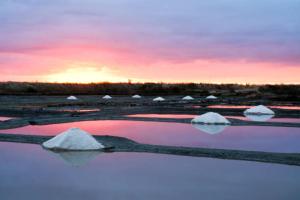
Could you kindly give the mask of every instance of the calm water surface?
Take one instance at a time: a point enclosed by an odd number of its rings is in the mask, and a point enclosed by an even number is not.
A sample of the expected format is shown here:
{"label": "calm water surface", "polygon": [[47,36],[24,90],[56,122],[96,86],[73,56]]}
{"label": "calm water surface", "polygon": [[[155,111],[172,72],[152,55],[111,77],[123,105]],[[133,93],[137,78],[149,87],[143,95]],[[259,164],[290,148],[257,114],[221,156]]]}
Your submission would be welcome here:
{"label": "calm water surface", "polygon": [[233,118],[248,121],[253,121],[270,122],[279,122],[296,123],[300,123],[300,118],[275,118],[275,116],[273,115],[249,115],[245,116],[224,116],[227,118]]}
{"label": "calm water surface", "polygon": [[4,121],[12,119],[11,117],[1,117],[0,115],[0,121]]}
{"label": "calm water surface", "polygon": [[68,107],[50,107],[45,110],[56,111],[71,112],[98,112],[101,110],[97,108],[84,108],[73,106],[74,107],[70,106]]}
{"label": "calm water surface", "polygon": [[173,118],[180,119],[193,118],[197,116],[198,115],[184,114],[134,114],[132,115],[126,115],[129,117],[137,117],[154,118]]}
{"label": "calm water surface", "polygon": [[204,125],[194,126],[190,124],[151,122],[127,121],[108,120],[104,121],[88,121],[50,125],[36,126],[28,126],[16,129],[2,130],[0,132],[3,133],[28,134],[35,135],[56,135],[72,127],[77,127],[87,131],[95,135],[109,135],[126,137],[142,143],[181,146],[218,148],[248,150],[275,152],[300,152],[300,128],[271,127],[257,126],[215,126],[211,125],[205,126]]}
{"label": "calm water surface", "polygon": [[[242,109],[246,109],[254,106],[244,105],[212,105],[207,107],[212,108],[229,108]],[[269,106],[268,105],[266,106],[270,108],[283,109],[296,110],[300,110],[300,106],[283,106],[285,105],[277,106],[271,106],[273,105]]]}
{"label": "calm water surface", "polygon": [[[169,200],[195,199],[252,200],[264,200],[268,199],[277,200],[298,200],[300,196],[300,167],[252,162],[224,160],[178,156],[160,155],[140,153],[104,153],[88,157],[83,165],[74,165],[73,161],[77,159],[76,155],[62,156],[49,152],[36,145],[6,143],[0,142],[0,158],[2,163],[0,167],[0,193],[1,199],[17,200],[22,199],[39,200],[66,199],[79,200],[104,199],[111,200],[115,199],[134,200],[146,199]],[[79,154],[79,160],[84,159]]]}
{"label": "calm water surface", "polygon": [[[300,123],[300,118],[273,118],[276,116],[272,115],[249,115],[248,117],[244,116],[224,116],[228,118],[233,118],[242,120],[251,121],[259,121],[278,122],[299,123]],[[132,115],[126,115],[129,117],[134,117],[153,118],[166,118],[185,119],[191,119],[197,116],[198,115],[186,114],[134,114]]]}

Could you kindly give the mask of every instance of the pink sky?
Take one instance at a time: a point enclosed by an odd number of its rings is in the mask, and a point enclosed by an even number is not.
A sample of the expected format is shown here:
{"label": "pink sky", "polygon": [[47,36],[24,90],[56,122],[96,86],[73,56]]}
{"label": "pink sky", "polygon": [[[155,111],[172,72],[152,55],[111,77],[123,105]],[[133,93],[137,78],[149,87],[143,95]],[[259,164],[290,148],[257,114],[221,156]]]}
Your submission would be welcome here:
{"label": "pink sky", "polygon": [[[17,0],[0,2],[0,22],[2,26],[0,32],[0,81],[36,81],[59,82],[93,82],[110,81],[115,82],[131,80],[135,82],[198,82],[221,83],[300,83],[300,28],[299,21],[296,16],[300,17],[293,0],[287,0],[284,5],[270,0],[263,5],[257,0],[250,3],[226,1],[219,0],[213,3],[191,0],[187,3],[178,0],[162,2],[157,0],[150,1],[142,0],[125,0],[106,2],[91,0],[83,2],[76,0],[69,0],[62,4],[59,0],[47,1],[30,1],[26,3]],[[268,12],[264,11],[267,5]]]}

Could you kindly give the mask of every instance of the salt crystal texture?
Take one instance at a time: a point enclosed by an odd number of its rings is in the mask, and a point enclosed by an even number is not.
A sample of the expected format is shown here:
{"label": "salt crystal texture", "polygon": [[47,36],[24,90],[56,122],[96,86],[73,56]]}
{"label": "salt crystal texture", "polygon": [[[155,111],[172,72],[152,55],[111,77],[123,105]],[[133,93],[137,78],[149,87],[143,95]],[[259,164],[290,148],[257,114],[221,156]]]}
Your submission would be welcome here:
{"label": "salt crystal texture", "polygon": [[108,95],[103,96],[105,97],[101,97],[104,99],[112,99],[112,97]]}
{"label": "salt crystal texture", "polygon": [[78,128],[71,128],[47,141],[42,144],[43,147],[48,149],[59,150],[97,150],[102,149],[105,147],[100,143],[92,136],[88,133]]}
{"label": "salt crystal texture", "polygon": [[165,99],[161,97],[156,97],[158,98],[154,98],[153,101],[165,101]]}
{"label": "salt crystal texture", "polygon": [[77,100],[77,97],[73,96],[69,96],[68,98],[67,96],[67,100]]}
{"label": "salt crystal texture", "polygon": [[140,98],[142,97],[139,95],[134,95],[131,97],[137,99]]}
{"label": "salt crystal texture", "polygon": [[190,96],[186,96],[181,99],[183,100],[194,100],[194,98]]}
{"label": "salt crystal texture", "polygon": [[209,95],[211,96],[207,96],[206,99],[217,99],[217,97],[213,95]]}
{"label": "salt crystal texture", "polygon": [[245,110],[244,113],[245,115],[249,114],[260,115],[273,115],[275,114],[274,111],[273,111],[267,107],[263,105],[257,105],[259,106],[255,106]]}
{"label": "salt crystal texture", "polygon": [[196,117],[191,121],[192,123],[209,124],[230,124],[230,123],[226,118],[219,114],[214,112],[208,112],[204,114]]}

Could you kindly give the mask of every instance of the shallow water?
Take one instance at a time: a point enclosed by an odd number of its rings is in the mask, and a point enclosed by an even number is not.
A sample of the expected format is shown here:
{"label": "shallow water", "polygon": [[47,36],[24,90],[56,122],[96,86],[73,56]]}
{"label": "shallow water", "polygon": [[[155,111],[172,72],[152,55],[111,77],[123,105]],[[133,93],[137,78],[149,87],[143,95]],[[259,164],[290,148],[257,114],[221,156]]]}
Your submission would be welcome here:
{"label": "shallow water", "polygon": [[300,106],[267,106],[271,108],[285,109],[296,110],[300,110]]}
{"label": "shallow water", "polygon": [[[253,106],[245,105],[212,105],[207,107],[212,108],[229,108],[242,109],[246,109],[251,107]],[[266,106],[270,108],[283,109],[298,110],[300,110],[300,106],[283,106],[285,105],[279,106],[274,106],[270,105],[269,107],[268,105]]]}
{"label": "shallow water", "polygon": [[47,110],[54,111],[69,112],[98,112],[101,110],[97,108],[84,108],[73,106],[75,107],[68,106],[70,107],[53,107],[47,108]]}
{"label": "shallow water", "polygon": [[[227,118],[231,118],[243,120],[248,121],[258,121],[277,122],[281,122],[296,123],[300,123],[300,118],[273,118],[276,116],[272,115],[252,115],[252,117],[238,116],[224,116]],[[132,115],[126,115],[129,117],[133,117],[152,118],[166,118],[185,119],[191,119],[197,116],[198,115],[186,114],[134,114]],[[255,117],[258,118],[260,119],[255,119]]]}
{"label": "shallow water", "polygon": [[40,199],[46,200],[55,199],[83,199],[87,200],[94,199],[125,199],[135,200],[146,199],[167,200],[198,199],[251,200],[255,199],[298,200],[300,196],[300,167],[252,162],[178,156],[138,153],[103,153],[95,156],[84,165],[76,166],[61,157],[47,151],[36,145],[6,143],[0,142],[0,158],[5,164],[0,164],[0,189],[1,199],[15,200],[20,199],[29,199],[33,200]]}
{"label": "shallow water", "polygon": [[242,105],[211,105],[206,107],[211,108],[226,108],[224,109],[229,108],[242,109],[246,109],[251,107],[252,106]]}
{"label": "shallow water", "polygon": [[33,135],[55,135],[72,127],[77,127],[96,135],[108,135],[125,137],[142,143],[168,145],[177,146],[200,147],[247,150],[274,152],[300,152],[300,128],[273,127],[257,126],[225,126],[199,125],[193,126],[189,124],[154,122],[128,121],[108,120],[102,121],[88,121],[38,126],[28,126],[20,128],[0,131],[2,133],[28,134]]}
{"label": "shallow water", "polygon": [[180,119],[193,118],[197,116],[198,115],[184,114],[134,114],[132,115],[126,115],[129,117],[135,117],[152,118],[173,118]]}
{"label": "shallow water", "polygon": [[12,119],[11,117],[1,117],[0,115],[0,121],[4,121]]}
{"label": "shallow water", "polygon": [[277,118],[273,115],[248,115],[247,117],[245,116],[224,116],[227,118],[231,118],[243,120],[248,121],[254,121],[271,122],[278,122],[295,123],[300,123],[300,118]]}

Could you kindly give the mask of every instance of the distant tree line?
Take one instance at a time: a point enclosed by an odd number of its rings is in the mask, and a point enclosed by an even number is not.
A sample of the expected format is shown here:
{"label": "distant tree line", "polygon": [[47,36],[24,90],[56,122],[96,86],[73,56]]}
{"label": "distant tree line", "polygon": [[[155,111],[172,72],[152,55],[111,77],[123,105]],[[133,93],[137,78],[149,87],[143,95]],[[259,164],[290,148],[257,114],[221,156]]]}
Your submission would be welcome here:
{"label": "distant tree line", "polygon": [[146,95],[203,95],[214,94],[224,96],[255,96],[264,95],[273,98],[289,98],[295,100],[299,99],[300,93],[300,85],[251,85],[229,84],[216,84],[194,83],[130,83],[132,82],[124,83],[108,83],[110,82],[84,84],[74,83],[51,83],[29,82],[0,82],[0,95],[75,95],[102,95],[106,94],[115,95],[131,95],[135,94]]}

